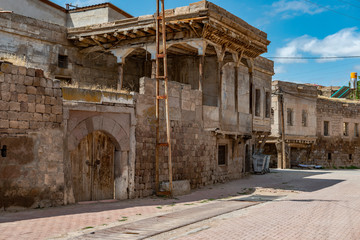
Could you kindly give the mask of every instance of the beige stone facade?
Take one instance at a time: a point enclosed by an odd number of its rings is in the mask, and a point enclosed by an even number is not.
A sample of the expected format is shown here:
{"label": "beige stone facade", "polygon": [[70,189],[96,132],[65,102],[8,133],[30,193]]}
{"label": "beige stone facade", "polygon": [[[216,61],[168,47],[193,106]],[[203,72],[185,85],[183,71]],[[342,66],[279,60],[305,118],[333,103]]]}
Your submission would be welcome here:
{"label": "beige stone facade", "polygon": [[360,166],[359,146],[359,117],[360,105],[359,101],[354,101],[342,99],[337,99],[318,95],[324,88],[303,84],[298,84],[280,81],[274,81],[272,103],[273,112],[271,130],[271,135],[266,143],[265,153],[272,155],[272,166],[277,167],[281,158],[281,137],[282,133],[281,126],[281,104],[280,97],[284,98],[284,113],[286,153],[287,168],[297,166],[298,164],[315,165],[320,165],[326,168]]}
{"label": "beige stone facade", "polygon": [[[0,109],[4,108],[1,116],[0,127],[2,132],[1,145],[7,145],[8,156],[1,159],[0,170],[2,174],[13,172],[11,176],[1,175],[1,207],[40,207],[74,203],[85,200],[101,200],[102,196],[118,199],[125,199],[153,195],[155,190],[155,92],[154,67],[154,17],[150,16],[122,19],[109,23],[69,29],[65,27],[33,19],[13,13],[0,13],[0,56],[3,61],[0,77],[2,94]],[[271,80],[273,73],[273,62],[261,57],[269,43],[266,34],[212,3],[203,1],[167,11],[168,26],[169,84],[169,96],[173,161],[173,181],[187,181],[194,188],[239,178],[251,171],[251,155],[257,149],[259,138],[270,134]],[[163,160],[167,153],[163,152],[160,161],[160,181],[167,181],[169,165]],[[33,160],[26,161],[16,151],[23,151]],[[107,176],[109,180],[97,182],[98,176]],[[10,142],[16,142],[20,145],[15,149]]]}

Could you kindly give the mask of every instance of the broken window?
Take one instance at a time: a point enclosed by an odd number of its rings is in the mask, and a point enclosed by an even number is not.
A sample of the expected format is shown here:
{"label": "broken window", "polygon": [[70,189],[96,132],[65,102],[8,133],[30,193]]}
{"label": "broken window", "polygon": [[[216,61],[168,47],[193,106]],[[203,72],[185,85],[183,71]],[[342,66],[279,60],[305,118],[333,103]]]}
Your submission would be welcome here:
{"label": "broken window", "polygon": [[359,134],[358,123],[355,123],[354,126],[354,135],[355,137],[359,137]]}
{"label": "broken window", "polygon": [[349,123],[348,122],[344,122],[343,125],[343,135],[345,136],[349,136]]}
{"label": "broken window", "polygon": [[64,55],[60,55],[59,53],[58,58],[58,67],[61,68],[68,68],[68,56]]}
{"label": "broken window", "polygon": [[287,122],[288,126],[293,126],[293,109],[289,108],[287,108]]}
{"label": "broken window", "polygon": [[260,101],[261,97],[260,93],[260,89],[256,89],[255,92],[255,116],[258,116],[259,118],[260,114]]}
{"label": "broken window", "polygon": [[329,136],[329,121],[324,121],[324,136]]}
{"label": "broken window", "polygon": [[307,115],[308,115],[306,110],[302,110],[302,126],[306,127],[307,125]]}
{"label": "broken window", "polygon": [[271,101],[271,99],[270,92],[266,92],[265,107],[265,116],[266,118],[270,118]]}
{"label": "broken window", "polygon": [[224,165],[226,164],[227,154],[227,146],[225,145],[219,145],[218,148],[218,165]]}

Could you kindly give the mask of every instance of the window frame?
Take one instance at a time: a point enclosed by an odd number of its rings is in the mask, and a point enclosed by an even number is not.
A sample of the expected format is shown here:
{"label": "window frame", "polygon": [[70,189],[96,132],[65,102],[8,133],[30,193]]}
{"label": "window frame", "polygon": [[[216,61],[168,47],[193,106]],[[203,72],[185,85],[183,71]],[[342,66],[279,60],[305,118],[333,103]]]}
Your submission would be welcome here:
{"label": "window frame", "polygon": [[[323,121],[323,136],[330,136],[330,121]],[[326,126],[328,127],[325,128],[325,126]],[[325,130],[326,129],[326,132]]]}
{"label": "window frame", "polygon": [[345,137],[349,137],[349,122],[343,122],[343,136]]}
{"label": "window frame", "polygon": [[293,123],[294,115],[293,117],[294,113],[294,112],[292,108],[287,108],[287,126],[294,126],[294,121]]}
{"label": "window frame", "polygon": [[257,117],[261,117],[261,90],[259,89],[255,89],[255,116]]}
{"label": "window frame", "polygon": [[269,91],[266,91],[265,94],[265,118],[270,118],[271,116],[271,95]]}
{"label": "window frame", "polygon": [[302,125],[303,127],[307,127],[308,125],[308,120],[307,122],[308,118],[308,111],[304,109],[302,111]]}
{"label": "window frame", "polygon": [[58,67],[64,69],[68,69],[69,63],[68,56],[66,55],[58,54]]}
{"label": "window frame", "polygon": [[[226,144],[218,144],[217,153],[218,151],[217,158],[217,162],[218,166],[226,166],[228,161],[228,145]],[[220,148],[224,148],[224,157],[223,161],[220,162],[221,158],[220,160]]]}
{"label": "window frame", "polygon": [[359,136],[359,124],[358,123],[354,123],[354,137],[358,138]]}

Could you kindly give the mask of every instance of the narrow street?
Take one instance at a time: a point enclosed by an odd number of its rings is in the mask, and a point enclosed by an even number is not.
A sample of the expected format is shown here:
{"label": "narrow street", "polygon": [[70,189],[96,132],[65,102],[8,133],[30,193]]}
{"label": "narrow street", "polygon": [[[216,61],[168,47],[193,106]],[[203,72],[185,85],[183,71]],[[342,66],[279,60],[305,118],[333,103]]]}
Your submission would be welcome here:
{"label": "narrow street", "polygon": [[270,174],[262,175],[252,175],[246,178],[223,184],[219,184],[194,191],[190,194],[172,199],[152,198],[76,205],[54,208],[31,210],[14,213],[4,212],[0,213],[0,230],[2,234],[0,239],[152,239],[156,240],[165,239],[360,239],[360,193],[355,190],[360,188],[360,171],[356,170],[273,170]]}

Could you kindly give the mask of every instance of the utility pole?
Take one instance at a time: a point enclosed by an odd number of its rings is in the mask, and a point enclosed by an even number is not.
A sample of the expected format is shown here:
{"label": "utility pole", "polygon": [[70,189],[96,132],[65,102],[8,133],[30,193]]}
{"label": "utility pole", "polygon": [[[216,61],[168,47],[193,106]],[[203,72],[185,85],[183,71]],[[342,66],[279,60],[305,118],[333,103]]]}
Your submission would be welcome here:
{"label": "utility pole", "polygon": [[285,144],[285,130],[284,113],[284,104],[283,93],[280,93],[279,95],[280,109],[281,127],[281,145],[282,143],[281,150],[281,158],[282,162],[278,161],[278,166],[280,162],[281,164],[281,165],[277,167],[284,169],[286,168],[286,161]]}
{"label": "utility pole", "polygon": [[[172,156],[171,147],[170,124],[169,112],[168,91],[168,72],[167,59],[166,36],[166,30],[165,13],[164,0],[157,0],[156,25],[156,120],[156,157],[155,161],[156,174],[155,178],[156,186],[156,191],[157,195],[167,195],[172,196],[173,191],[172,172]],[[160,147],[167,148],[168,152],[168,169],[169,187],[169,191],[160,191]],[[160,142],[160,123],[161,119],[160,112],[160,100],[164,100],[165,109],[166,131],[166,142]],[[164,95],[160,95],[160,80],[164,80]],[[163,68],[161,70],[160,63],[162,59],[163,64]],[[160,7],[160,2],[161,4],[161,10]]]}

